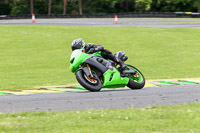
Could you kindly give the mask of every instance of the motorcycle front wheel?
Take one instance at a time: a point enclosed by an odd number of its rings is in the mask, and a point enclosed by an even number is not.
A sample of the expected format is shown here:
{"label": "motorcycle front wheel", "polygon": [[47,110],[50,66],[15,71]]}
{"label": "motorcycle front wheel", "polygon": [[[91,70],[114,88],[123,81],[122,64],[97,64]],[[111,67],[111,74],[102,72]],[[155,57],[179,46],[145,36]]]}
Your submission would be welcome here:
{"label": "motorcycle front wheel", "polygon": [[129,81],[127,85],[129,88],[134,89],[142,89],[144,87],[145,83],[145,79],[143,75],[136,67],[129,65],[128,64],[128,68],[131,69],[135,70],[137,73],[133,75],[129,75],[130,77],[129,76]]}
{"label": "motorcycle front wheel", "polygon": [[82,86],[86,89],[92,92],[96,92],[101,90],[102,86],[102,84],[100,80],[96,74],[97,73],[93,72],[92,73],[94,77],[94,78],[87,77],[82,69],[81,69],[77,71],[76,74],[76,78],[77,80],[80,84]]}

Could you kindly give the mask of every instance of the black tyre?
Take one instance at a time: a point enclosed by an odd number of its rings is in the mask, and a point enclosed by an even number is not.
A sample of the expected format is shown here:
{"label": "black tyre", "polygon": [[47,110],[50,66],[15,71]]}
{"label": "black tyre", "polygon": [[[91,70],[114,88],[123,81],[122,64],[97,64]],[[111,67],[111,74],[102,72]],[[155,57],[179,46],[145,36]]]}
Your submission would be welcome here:
{"label": "black tyre", "polygon": [[143,75],[137,68],[130,65],[127,66],[131,69],[133,69],[137,71],[137,77],[129,77],[130,81],[129,79],[129,82],[127,86],[132,89],[142,89],[144,87],[145,83],[145,79]]}
{"label": "black tyre", "polygon": [[100,91],[102,87],[102,84],[100,80],[96,74],[94,72],[93,74],[95,78],[95,79],[92,80],[84,74],[83,70],[80,69],[80,70],[76,72],[76,78],[80,84],[82,86],[86,89],[90,91],[95,92]]}

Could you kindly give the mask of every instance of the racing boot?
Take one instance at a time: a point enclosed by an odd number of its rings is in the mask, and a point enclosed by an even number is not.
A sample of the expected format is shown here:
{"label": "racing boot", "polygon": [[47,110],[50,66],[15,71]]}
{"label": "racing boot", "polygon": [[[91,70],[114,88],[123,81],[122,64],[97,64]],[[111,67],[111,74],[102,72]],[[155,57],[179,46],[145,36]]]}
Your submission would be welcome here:
{"label": "racing boot", "polygon": [[117,58],[115,58],[115,62],[120,65],[121,70],[123,71],[127,66],[123,61]]}
{"label": "racing boot", "polygon": [[121,59],[122,59],[123,62],[125,62],[128,58],[129,57],[124,55]]}

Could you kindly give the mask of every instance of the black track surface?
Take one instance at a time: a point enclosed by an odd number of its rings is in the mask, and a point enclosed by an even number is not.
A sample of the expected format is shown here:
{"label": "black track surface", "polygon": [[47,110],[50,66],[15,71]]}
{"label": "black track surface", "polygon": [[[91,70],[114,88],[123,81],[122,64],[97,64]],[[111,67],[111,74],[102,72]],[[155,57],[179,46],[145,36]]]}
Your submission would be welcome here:
{"label": "black track surface", "polygon": [[17,112],[40,111],[54,111],[77,110],[100,109],[114,109],[118,108],[137,107],[148,107],[158,105],[173,105],[189,103],[193,103],[200,102],[200,85],[187,85],[183,86],[159,87],[145,88],[141,90],[129,90],[131,89],[123,90],[106,91],[96,92],[71,92],[61,93],[41,94],[19,95],[0,95],[0,113]]}

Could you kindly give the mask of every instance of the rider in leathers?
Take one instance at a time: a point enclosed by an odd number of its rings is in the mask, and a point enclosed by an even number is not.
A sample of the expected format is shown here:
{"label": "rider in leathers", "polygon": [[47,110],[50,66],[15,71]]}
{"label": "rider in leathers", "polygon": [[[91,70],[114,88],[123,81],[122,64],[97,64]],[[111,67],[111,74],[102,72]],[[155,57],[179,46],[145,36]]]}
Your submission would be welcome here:
{"label": "rider in leathers", "polygon": [[99,45],[92,43],[85,44],[85,42],[80,38],[78,39],[76,39],[72,42],[71,47],[72,47],[72,51],[76,49],[79,49],[84,48],[85,52],[86,53],[90,54],[94,53],[98,51],[101,51],[101,54],[103,58],[112,60],[113,61],[118,64],[120,64],[120,66],[123,70],[125,66],[123,61],[122,61],[114,56],[110,50],[106,49],[103,49],[105,48],[101,45]]}

